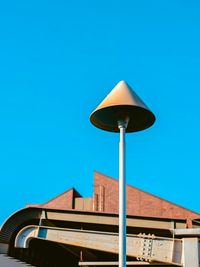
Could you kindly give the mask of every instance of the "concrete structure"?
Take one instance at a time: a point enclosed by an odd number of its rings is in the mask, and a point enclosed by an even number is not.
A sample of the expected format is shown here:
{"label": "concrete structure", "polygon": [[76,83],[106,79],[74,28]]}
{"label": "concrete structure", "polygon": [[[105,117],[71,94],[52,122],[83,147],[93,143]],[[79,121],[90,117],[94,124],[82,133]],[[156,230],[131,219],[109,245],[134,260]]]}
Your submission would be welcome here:
{"label": "concrete structure", "polygon": [[[1,253],[4,253],[4,257],[0,257],[0,267],[6,260],[12,263],[9,267],[17,267],[20,263],[5,257],[8,255],[32,266],[48,267],[79,266],[117,265],[118,241],[118,181],[95,171],[94,178],[94,195],[90,198],[84,198],[74,189],[70,189],[62,194],[43,204],[39,205],[30,205],[9,217],[2,227],[0,234],[0,247]],[[174,266],[195,267],[199,267],[199,251],[200,221],[200,214],[194,212],[155,196],[131,186],[127,186],[127,265],[154,266]]]}

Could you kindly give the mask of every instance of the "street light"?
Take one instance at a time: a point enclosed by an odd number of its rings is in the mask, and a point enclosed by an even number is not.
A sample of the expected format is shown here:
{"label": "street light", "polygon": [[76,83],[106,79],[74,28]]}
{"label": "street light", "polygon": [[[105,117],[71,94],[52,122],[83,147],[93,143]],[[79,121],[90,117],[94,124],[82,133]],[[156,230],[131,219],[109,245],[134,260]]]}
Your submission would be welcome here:
{"label": "street light", "polygon": [[120,81],[114,88],[100,104],[92,113],[90,117],[90,120],[93,125],[103,130],[120,133],[119,152],[119,267],[126,267],[126,186],[125,163],[125,133],[135,132],[143,130],[152,126],[155,121],[155,116],[125,81]]}

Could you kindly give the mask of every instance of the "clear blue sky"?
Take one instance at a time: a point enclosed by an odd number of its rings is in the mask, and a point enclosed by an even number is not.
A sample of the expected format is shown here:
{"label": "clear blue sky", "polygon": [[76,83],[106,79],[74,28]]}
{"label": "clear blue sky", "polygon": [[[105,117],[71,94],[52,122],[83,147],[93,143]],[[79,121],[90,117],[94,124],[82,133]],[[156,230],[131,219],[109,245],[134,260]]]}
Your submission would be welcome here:
{"label": "clear blue sky", "polygon": [[93,180],[93,170],[118,178],[118,135],[102,131],[92,126],[88,120],[91,112],[115,85],[119,81],[123,79],[127,81],[154,112],[157,118],[156,124],[146,131],[127,135],[127,183],[186,207],[200,212],[199,198],[200,176],[200,56],[200,2],[196,0],[184,1],[179,0],[163,1],[103,0],[99,1],[89,0],[71,1],[57,0],[13,1],[0,1],[0,126],[0,176],[1,182],[0,205],[0,224],[11,214],[29,203],[42,203],[71,187],[75,187],[83,196],[92,196]]}

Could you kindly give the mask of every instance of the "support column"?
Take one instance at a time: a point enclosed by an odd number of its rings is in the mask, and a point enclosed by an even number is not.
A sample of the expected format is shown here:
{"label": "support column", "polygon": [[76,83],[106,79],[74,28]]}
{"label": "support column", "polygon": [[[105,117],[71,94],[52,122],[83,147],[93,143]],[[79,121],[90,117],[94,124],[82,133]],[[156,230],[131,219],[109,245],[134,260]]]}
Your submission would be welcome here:
{"label": "support column", "polygon": [[199,267],[199,243],[198,238],[183,238],[183,267]]}

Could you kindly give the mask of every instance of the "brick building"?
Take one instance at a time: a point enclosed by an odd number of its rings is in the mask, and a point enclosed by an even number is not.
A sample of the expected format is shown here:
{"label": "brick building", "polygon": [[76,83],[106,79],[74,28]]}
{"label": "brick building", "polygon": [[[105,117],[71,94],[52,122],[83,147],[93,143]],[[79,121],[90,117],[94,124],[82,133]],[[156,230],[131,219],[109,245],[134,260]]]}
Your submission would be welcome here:
{"label": "brick building", "polygon": [[[32,266],[49,267],[67,266],[67,263],[73,266],[84,265],[80,262],[103,261],[112,262],[117,260],[116,244],[113,244],[113,249],[98,247],[98,239],[100,233],[104,233],[103,238],[110,234],[110,238],[117,238],[118,226],[118,182],[119,181],[98,172],[94,172],[94,190],[93,195],[89,198],[84,198],[73,188],[68,190],[43,204],[30,205],[9,217],[2,227],[0,233],[0,251],[5,255],[0,257],[0,263],[7,260],[9,266],[17,267],[14,262],[5,256],[8,255]],[[127,232],[131,235],[138,235],[142,233],[153,236],[159,236],[167,238],[173,238],[177,229],[198,229],[200,222],[200,214],[192,211],[129,185],[127,185]],[[132,265],[137,265],[138,259],[130,253],[127,258]],[[86,240],[93,233],[93,246]],[[76,234],[79,239],[82,234],[84,238],[77,241]],[[69,239],[66,235],[72,235]],[[48,231],[52,238],[47,235]],[[165,265],[166,266],[173,266],[173,264]],[[141,261],[139,266],[143,266]],[[146,266],[147,262],[143,264]]]}

